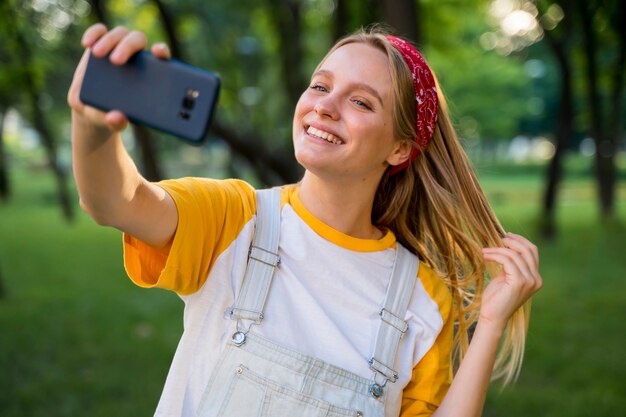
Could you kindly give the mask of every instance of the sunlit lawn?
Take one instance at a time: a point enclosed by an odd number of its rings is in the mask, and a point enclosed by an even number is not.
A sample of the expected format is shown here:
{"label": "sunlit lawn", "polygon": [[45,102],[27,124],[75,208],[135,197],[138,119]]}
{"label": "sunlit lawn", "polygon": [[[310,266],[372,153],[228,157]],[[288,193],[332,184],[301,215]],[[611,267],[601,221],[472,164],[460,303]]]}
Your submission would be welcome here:
{"label": "sunlit lawn", "polygon": [[[0,302],[0,417],[48,416],[148,416],[154,411],[182,326],[182,304],[175,295],[161,291],[136,289],[126,278],[122,267],[120,233],[99,227],[81,213],[72,226],[62,222],[52,194],[53,184],[47,173],[20,171],[14,179],[14,196],[10,203],[0,206],[0,271],[7,295]],[[500,392],[496,386],[489,395],[485,416],[626,416],[626,327],[624,323],[626,308],[626,185],[620,182],[617,222],[602,225],[598,220],[593,184],[583,175],[567,181],[560,195],[559,214],[560,236],[554,244],[538,241],[536,227],[542,179],[536,170],[523,173],[498,169],[481,169],[481,179],[495,208],[508,230],[531,236],[540,246],[545,287],[535,299],[524,368],[517,384]]]}
{"label": "sunlit lawn", "polygon": [[[560,193],[559,215],[560,235],[556,243],[537,241],[541,252],[541,270],[545,285],[534,301],[524,368],[518,383],[502,392],[496,387],[490,392],[485,416],[581,416],[626,416],[626,357],[623,350],[626,338],[626,181],[621,180],[618,193],[618,221],[602,224],[599,220],[594,184],[585,178],[577,178],[566,181]],[[537,203],[541,188],[541,178],[527,176],[513,177],[487,175],[483,182],[496,210],[508,229],[534,237],[538,235],[536,226],[540,211]]]}

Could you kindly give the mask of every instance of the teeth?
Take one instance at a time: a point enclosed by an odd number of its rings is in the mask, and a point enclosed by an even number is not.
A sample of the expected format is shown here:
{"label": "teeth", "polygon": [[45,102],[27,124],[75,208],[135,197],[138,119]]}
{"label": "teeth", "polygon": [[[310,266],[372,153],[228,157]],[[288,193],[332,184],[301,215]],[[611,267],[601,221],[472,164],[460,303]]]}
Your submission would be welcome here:
{"label": "teeth", "polygon": [[307,133],[311,135],[325,140],[332,143],[336,144],[340,144],[341,142],[339,139],[332,134],[329,133],[315,128],[311,126],[307,129]]}

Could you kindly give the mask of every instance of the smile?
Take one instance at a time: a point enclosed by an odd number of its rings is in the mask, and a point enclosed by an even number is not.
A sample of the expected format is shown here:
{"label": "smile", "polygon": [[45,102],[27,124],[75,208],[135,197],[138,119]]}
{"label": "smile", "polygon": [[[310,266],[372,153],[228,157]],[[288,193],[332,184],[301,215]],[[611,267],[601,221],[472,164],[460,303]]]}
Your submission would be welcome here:
{"label": "smile", "polygon": [[324,140],[331,143],[336,144],[342,144],[343,142],[333,134],[317,129],[311,126],[309,126],[307,130],[307,134]]}

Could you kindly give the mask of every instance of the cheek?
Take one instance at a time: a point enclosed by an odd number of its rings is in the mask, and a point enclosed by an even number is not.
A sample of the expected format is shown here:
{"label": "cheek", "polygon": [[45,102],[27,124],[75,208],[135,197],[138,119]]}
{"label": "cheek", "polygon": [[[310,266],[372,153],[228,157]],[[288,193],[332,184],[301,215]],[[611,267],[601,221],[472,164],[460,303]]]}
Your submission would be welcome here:
{"label": "cheek", "polygon": [[310,95],[305,91],[300,97],[296,105],[294,110],[293,123],[293,134],[295,140],[295,135],[299,134],[303,128],[303,122],[306,115],[312,112],[315,104]]}
{"label": "cheek", "polygon": [[351,121],[352,132],[358,137],[368,138],[369,141],[373,142],[382,147],[393,141],[393,130],[389,127],[388,122],[378,117],[363,118],[361,117]]}
{"label": "cheek", "polygon": [[308,100],[305,93],[303,93],[296,104],[294,112],[294,129],[297,124],[301,125],[301,121],[304,116],[308,111],[309,107]]}

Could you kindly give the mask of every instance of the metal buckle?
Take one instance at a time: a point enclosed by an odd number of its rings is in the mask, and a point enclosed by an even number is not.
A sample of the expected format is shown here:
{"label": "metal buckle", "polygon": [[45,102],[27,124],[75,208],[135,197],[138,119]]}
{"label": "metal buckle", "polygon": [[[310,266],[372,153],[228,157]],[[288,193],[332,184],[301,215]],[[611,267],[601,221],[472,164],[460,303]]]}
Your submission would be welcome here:
{"label": "metal buckle", "polygon": [[381,320],[390,325],[399,331],[404,335],[408,329],[408,324],[406,321],[387,310],[388,309],[382,308],[379,313]]}
{"label": "metal buckle", "polygon": [[398,373],[394,370],[378,360],[373,357],[368,360],[368,362],[371,369],[385,378],[385,382],[381,385],[384,387],[387,381],[391,381],[393,383],[397,382],[398,377]]}
{"label": "metal buckle", "polygon": [[253,259],[257,261],[272,267],[279,267],[281,260],[279,255],[261,247],[257,246],[251,245],[249,252],[249,258]]}

